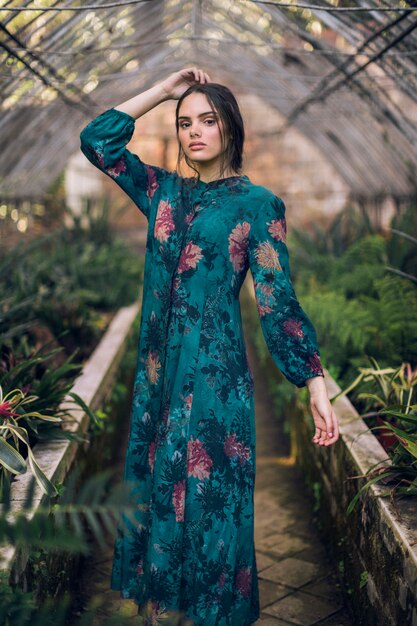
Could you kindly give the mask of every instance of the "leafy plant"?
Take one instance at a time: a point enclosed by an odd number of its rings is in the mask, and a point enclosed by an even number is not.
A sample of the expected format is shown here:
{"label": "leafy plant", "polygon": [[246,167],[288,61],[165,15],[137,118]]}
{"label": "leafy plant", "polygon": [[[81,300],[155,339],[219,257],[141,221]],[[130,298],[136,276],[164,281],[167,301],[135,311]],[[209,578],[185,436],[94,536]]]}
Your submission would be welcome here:
{"label": "leafy plant", "polygon": [[[27,359],[15,363],[12,358],[2,363],[0,369],[0,396],[3,400],[0,404],[0,501],[14,474],[26,473],[28,463],[38,480],[40,486],[45,493],[53,492],[53,487],[37,465],[32,448],[39,441],[63,439],[84,440],[85,436],[62,429],[62,423],[72,421],[69,412],[72,400],[75,405],[86,411],[94,422],[95,416],[78,395],[71,391],[76,376],[82,369],[81,365],[72,362],[74,355],[69,356],[61,365],[56,365],[53,359],[57,353],[62,352],[62,348],[46,351],[47,345],[38,350]],[[66,400],[64,409],[62,402]]]}
{"label": "leafy plant", "polygon": [[30,406],[37,397],[33,395],[28,395],[19,389],[13,389],[3,396],[3,390],[0,384],[0,416],[2,420],[0,427],[0,464],[4,470],[13,474],[24,474],[27,470],[27,463],[19,451],[22,441],[25,446],[30,467],[39,485],[46,494],[52,494],[56,493],[55,487],[49,480],[37,463],[30,444],[28,430],[22,424],[23,420],[43,420],[58,424],[62,419],[43,414],[35,410],[30,410]]}
{"label": "leafy plant", "polygon": [[[1,334],[0,382],[2,394],[0,405],[3,409],[1,437],[5,446],[0,443],[0,459],[6,448],[14,463],[19,459],[21,470],[36,462],[32,448],[41,439],[79,436],[61,429],[63,421],[69,420],[66,410],[60,408],[63,399],[69,397],[85,410],[89,410],[78,396],[71,391],[75,376],[82,370],[81,362],[91,351],[92,344],[98,339],[113,310],[136,299],[142,278],[143,260],[120,241],[115,240],[113,230],[108,218],[108,207],[101,210],[97,205],[86,207],[86,213],[74,218],[72,224],[55,230],[46,236],[6,252],[3,247],[0,256],[0,326]],[[135,521],[130,516],[137,507],[124,497],[129,486],[124,483],[119,490],[106,478],[96,478],[80,487],[75,479],[64,486],[51,485],[40,468],[34,469],[34,478],[22,509],[16,511],[10,500],[10,480],[17,467],[7,469],[2,464],[3,500],[0,516],[0,542],[27,551],[39,550],[60,551],[76,554],[88,554],[92,540],[102,545],[106,534],[115,532],[116,522]],[[40,605],[38,599],[11,587],[5,580],[0,585],[0,623],[9,626],[67,624],[72,610],[63,598]],[[107,417],[105,405],[102,416],[90,411],[91,430],[109,432],[114,426]],[[35,484],[40,485],[47,494],[40,509],[31,511]],[[94,611],[92,607],[78,622],[84,626],[93,622]],[[115,616],[108,624],[127,624],[133,621],[122,616]],[[127,390],[120,383],[113,395],[120,398]],[[136,355],[128,356],[134,363]],[[41,564],[39,572],[47,566]]]}
{"label": "leafy plant", "polygon": [[417,215],[416,206],[410,205],[406,210],[398,212],[392,219],[389,229],[390,236],[387,241],[388,267],[388,271],[400,272],[402,276],[409,277],[414,283],[417,276],[417,242],[414,235],[417,233]]}
{"label": "leafy plant", "polygon": [[33,348],[48,335],[64,346],[68,355],[77,348],[80,361],[87,356],[97,341],[109,317],[107,313],[134,301],[137,297],[142,278],[143,260],[123,242],[115,238],[106,201],[100,206],[87,203],[78,217],[67,210],[64,216],[66,225],[32,241],[21,243],[9,251],[4,246],[0,253],[0,321],[1,347],[16,353],[24,352],[26,346]]}
{"label": "leafy plant", "polygon": [[391,490],[382,495],[390,495],[391,499],[396,494],[401,494],[406,496],[417,495],[417,406],[416,402],[417,378],[417,368],[413,369],[409,363],[403,363],[399,368],[381,368],[375,359],[370,358],[372,368],[359,368],[359,375],[348,387],[340,392],[333,400],[354,391],[353,398],[365,404],[365,412],[360,416],[365,419],[377,418],[377,425],[371,426],[370,430],[391,434],[390,442],[391,463],[387,465],[384,461],[383,467],[373,467],[361,478],[368,478],[367,482],[361,487],[349,504],[347,511],[349,514],[353,510],[363,492],[373,484],[381,482],[388,486],[392,485]]}
{"label": "leafy plant", "polygon": [[[48,497],[40,507],[32,510],[35,487],[35,480],[30,483],[22,509],[13,509],[8,491],[0,516],[0,545],[12,545],[17,548],[32,551],[37,549],[50,550],[67,554],[87,554],[91,551],[94,541],[103,546],[108,533],[114,535],[118,524],[134,524],[138,493],[134,486],[125,482],[114,484],[110,471],[99,473],[87,480],[80,490],[78,486],[81,471],[77,470],[72,473],[57,502],[55,498]],[[0,623],[9,626],[65,626],[71,615],[71,599],[68,595],[57,599],[48,599],[39,606],[34,592],[23,591],[17,587],[11,587],[7,576],[4,572],[0,577]],[[93,604],[77,622],[81,626],[86,626],[93,623],[95,612]],[[131,624],[133,619],[118,615],[104,623],[115,626]],[[125,526],[126,532],[130,526]]]}
{"label": "leafy plant", "polygon": [[371,355],[384,365],[417,362],[417,329],[414,312],[417,307],[417,291],[415,282],[411,281],[415,267],[417,275],[417,248],[411,236],[402,235],[398,246],[399,227],[406,227],[415,221],[410,210],[401,220],[397,217],[391,222],[398,227],[387,231],[377,232],[365,223],[352,227],[352,221],[347,220],[348,229],[339,215],[323,234],[326,243],[315,233],[293,230],[289,243],[295,269],[295,283],[296,291],[301,303],[317,329],[323,362],[332,368],[341,386],[346,386],[355,374],[358,367],[365,365],[366,355]]}

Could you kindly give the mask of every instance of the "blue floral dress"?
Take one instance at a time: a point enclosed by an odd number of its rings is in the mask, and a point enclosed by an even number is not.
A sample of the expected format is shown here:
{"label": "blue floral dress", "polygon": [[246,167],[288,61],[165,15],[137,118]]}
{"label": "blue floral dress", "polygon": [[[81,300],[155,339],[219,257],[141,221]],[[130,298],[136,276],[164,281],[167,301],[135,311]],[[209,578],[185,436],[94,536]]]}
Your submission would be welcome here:
{"label": "blue floral dress", "polygon": [[92,163],[116,181],[146,216],[148,224],[140,332],[129,437],[124,478],[137,484],[137,523],[119,529],[116,539],[111,587],[137,602],[146,625],[163,624],[205,626],[248,626],[259,617],[259,598],[254,543],[255,432],[253,382],[242,330],[239,291],[250,267],[262,329],[273,360],[288,379],[301,388],[307,378],[323,374],[315,330],[296,298],[292,285],[286,243],[285,203],[265,187],[254,185],[246,175],[237,175],[207,183],[145,164],[125,147],[133,135],[135,119],[127,114],[110,108],[91,121],[81,132],[81,150]]}

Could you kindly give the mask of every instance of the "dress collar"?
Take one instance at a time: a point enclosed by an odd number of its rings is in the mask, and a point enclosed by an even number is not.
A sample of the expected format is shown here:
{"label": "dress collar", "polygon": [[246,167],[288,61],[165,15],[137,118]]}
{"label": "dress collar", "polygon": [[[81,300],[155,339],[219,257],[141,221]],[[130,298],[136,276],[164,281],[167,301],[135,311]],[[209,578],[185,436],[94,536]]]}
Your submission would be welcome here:
{"label": "dress collar", "polygon": [[[233,176],[227,177],[214,180],[209,182],[205,182],[200,180],[196,180],[196,188],[203,189],[229,188],[234,187],[240,184],[250,182],[248,176],[244,175],[235,175]],[[192,177],[188,179],[191,183],[193,179]]]}

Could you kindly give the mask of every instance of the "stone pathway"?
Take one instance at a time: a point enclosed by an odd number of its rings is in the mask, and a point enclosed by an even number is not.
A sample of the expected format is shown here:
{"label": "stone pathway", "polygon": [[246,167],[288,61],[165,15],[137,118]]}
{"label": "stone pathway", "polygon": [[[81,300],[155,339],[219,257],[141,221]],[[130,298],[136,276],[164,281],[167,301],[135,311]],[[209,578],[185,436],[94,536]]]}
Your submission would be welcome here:
{"label": "stone pathway", "polygon": [[288,444],[280,429],[280,422],[271,413],[271,401],[264,381],[257,366],[252,347],[247,343],[255,381],[255,406],[257,437],[257,470],[255,496],[255,541],[260,592],[261,618],[256,622],[256,626],[352,626],[352,621],[343,604],[335,566],[328,560],[325,548],[314,525],[312,511],[313,505],[292,458],[288,456]]}
{"label": "stone pathway", "polygon": [[[255,401],[257,437],[257,469],[255,499],[255,539],[260,590],[261,616],[255,626],[352,626],[352,622],[343,604],[337,578],[335,565],[330,563],[326,556],[326,548],[321,541],[312,519],[313,505],[291,457],[289,457],[286,437],[281,433],[278,419],[272,415],[270,398],[258,367],[252,346],[248,343],[249,358],[255,381]],[[109,587],[113,549],[110,541],[107,551],[99,551],[89,560],[81,585],[84,606],[91,600],[98,608],[94,626],[101,626],[110,616],[131,616],[129,623],[140,626],[141,622],[134,601],[121,600],[119,592],[111,591]],[[122,478],[124,446],[120,445],[122,457],[118,459],[115,469],[116,478]]]}

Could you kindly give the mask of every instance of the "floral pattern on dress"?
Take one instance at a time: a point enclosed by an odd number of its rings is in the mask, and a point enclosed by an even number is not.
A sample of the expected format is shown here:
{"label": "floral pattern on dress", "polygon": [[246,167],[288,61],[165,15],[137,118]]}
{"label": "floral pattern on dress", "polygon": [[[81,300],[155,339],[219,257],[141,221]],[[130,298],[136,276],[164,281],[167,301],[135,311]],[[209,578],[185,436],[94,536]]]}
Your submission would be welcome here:
{"label": "floral pattern on dress", "polygon": [[283,201],[266,188],[252,183],[247,176],[233,176],[208,183],[180,177],[177,173],[145,164],[125,147],[134,132],[134,118],[116,109],[108,109],[88,124],[81,133],[81,148],[86,157],[125,191],[149,221],[139,339],[124,479],[134,484],[135,520],[123,518],[116,534],[111,587],[137,602],[145,626],[170,623],[185,626],[250,626],[260,615],[254,536],[255,432],[253,379],[248,360],[239,306],[239,292],[249,269],[252,274],[261,327],[274,362],[292,383],[302,388],[309,377],[323,375],[315,330],[296,298],[291,281],[286,238],[285,207]]}

